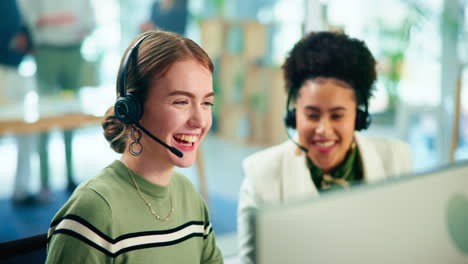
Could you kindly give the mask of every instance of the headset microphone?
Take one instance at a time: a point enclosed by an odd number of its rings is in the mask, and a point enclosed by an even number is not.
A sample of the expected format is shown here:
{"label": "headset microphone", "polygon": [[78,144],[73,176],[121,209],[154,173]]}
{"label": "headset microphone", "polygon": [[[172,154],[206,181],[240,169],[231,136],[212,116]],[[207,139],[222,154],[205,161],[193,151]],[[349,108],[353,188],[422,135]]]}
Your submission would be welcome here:
{"label": "headset microphone", "polygon": [[163,146],[171,151],[172,153],[181,158],[183,157],[183,153],[181,151],[174,147],[172,147],[168,145],[164,142],[158,138],[156,137],[139,123],[139,122],[134,123],[134,124],[150,137],[157,142]]}
{"label": "headset microphone", "polygon": [[308,152],[308,149],[305,147],[301,145],[292,138],[288,130],[288,128],[286,128],[287,131],[286,132],[289,139],[299,148],[306,153]]}
{"label": "headset microphone", "polygon": [[123,123],[136,126],[140,129],[151,138],[161,145],[169,150],[175,155],[181,158],[183,157],[183,153],[175,147],[170,146],[155,136],[144,127],[140,124],[138,120],[140,120],[143,113],[143,108],[139,100],[136,96],[131,93],[127,93],[125,88],[126,86],[126,77],[128,69],[128,65],[130,60],[132,56],[137,50],[139,45],[143,40],[149,36],[149,34],[146,34],[136,41],[134,45],[130,49],[125,56],[121,68],[119,76],[118,84],[119,92],[119,97],[116,102],[114,106],[114,111],[117,118]]}
{"label": "headset microphone", "polygon": [[286,113],[284,119],[284,121],[288,138],[299,148],[306,153],[308,152],[308,149],[301,145],[292,138],[289,132],[289,128],[296,128],[296,108],[291,109],[289,108],[290,102],[292,95],[292,89],[291,87],[288,91],[287,101],[286,108]]}

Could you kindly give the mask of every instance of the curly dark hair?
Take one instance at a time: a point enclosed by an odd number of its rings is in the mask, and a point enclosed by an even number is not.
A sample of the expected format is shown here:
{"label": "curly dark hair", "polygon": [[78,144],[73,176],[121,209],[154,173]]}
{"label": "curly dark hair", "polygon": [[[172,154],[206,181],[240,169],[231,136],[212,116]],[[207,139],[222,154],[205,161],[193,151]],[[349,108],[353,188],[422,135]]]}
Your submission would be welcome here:
{"label": "curly dark hair", "polygon": [[351,38],[345,34],[334,32],[312,32],[301,39],[293,48],[282,67],[286,84],[286,90],[293,89],[291,92],[292,98],[296,98],[299,90],[305,80],[309,80],[318,77],[330,77],[338,79],[347,83],[354,89],[358,106],[363,105],[367,105],[369,99],[372,95],[374,88],[373,84],[376,79],[376,61],[364,42],[355,38]]}

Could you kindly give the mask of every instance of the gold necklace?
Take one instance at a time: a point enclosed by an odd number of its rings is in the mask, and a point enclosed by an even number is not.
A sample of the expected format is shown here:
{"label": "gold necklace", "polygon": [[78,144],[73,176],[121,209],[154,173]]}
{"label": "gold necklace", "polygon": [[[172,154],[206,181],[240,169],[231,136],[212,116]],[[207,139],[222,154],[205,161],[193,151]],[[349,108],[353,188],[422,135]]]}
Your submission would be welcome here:
{"label": "gold necklace", "polygon": [[170,206],[171,208],[168,214],[165,218],[160,217],[152,207],[150,203],[144,198],[142,193],[139,187],[132,174],[133,174],[128,167],[127,168],[132,179],[136,187],[137,191],[139,195],[148,207],[152,215],[158,220],[164,222],[168,221],[171,217],[173,212],[174,212],[174,208],[173,208],[171,192],[169,191]]}

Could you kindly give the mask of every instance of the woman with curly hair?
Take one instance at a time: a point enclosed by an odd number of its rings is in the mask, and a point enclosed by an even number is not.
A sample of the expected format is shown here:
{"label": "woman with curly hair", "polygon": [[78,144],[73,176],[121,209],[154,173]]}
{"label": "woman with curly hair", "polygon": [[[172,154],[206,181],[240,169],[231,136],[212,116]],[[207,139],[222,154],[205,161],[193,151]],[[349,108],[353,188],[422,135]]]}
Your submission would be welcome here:
{"label": "woman with curly hair", "polygon": [[374,89],[373,85],[376,79],[376,61],[364,42],[341,33],[327,32],[315,32],[307,35],[296,44],[285,61],[283,69],[288,99],[285,120],[286,127],[296,129],[298,136],[285,142],[254,154],[243,161],[243,169],[245,176],[240,193],[238,217],[240,256],[243,263],[251,263],[255,261],[254,215],[257,208],[265,202],[283,202],[296,198],[316,196],[333,189],[345,189],[359,183],[374,181],[411,172],[411,157],[408,145],[395,139],[376,138],[363,135],[355,131],[367,129],[370,124],[370,116],[368,112],[368,103]]}

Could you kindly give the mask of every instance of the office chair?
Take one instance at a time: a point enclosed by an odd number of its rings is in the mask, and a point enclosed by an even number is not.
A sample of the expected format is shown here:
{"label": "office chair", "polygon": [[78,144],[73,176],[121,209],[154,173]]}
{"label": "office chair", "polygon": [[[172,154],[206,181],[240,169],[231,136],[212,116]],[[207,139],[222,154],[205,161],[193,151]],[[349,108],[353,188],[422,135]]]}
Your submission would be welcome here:
{"label": "office chair", "polygon": [[32,263],[30,264],[39,263],[45,263],[46,257],[47,235],[46,233],[41,234],[24,238],[0,243],[0,263],[4,264],[17,263]]}

